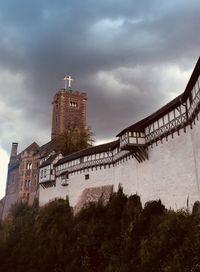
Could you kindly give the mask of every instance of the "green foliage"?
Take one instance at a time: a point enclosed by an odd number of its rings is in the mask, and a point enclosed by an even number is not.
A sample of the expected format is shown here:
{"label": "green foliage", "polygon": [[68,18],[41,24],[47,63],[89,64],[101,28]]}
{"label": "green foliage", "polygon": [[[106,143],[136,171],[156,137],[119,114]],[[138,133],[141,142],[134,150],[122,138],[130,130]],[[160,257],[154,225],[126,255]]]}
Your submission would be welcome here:
{"label": "green foliage", "polygon": [[57,137],[54,144],[57,151],[61,151],[62,152],[64,156],[71,154],[78,151],[89,147],[93,145],[94,139],[93,140],[94,135],[91,130],[90,128],[83,129],[79,129],[75,128],[74,129],[70,129],[63,135],[57,136]]}
{"label": "green foliage", "polygon": [[154,272],[196,272],[200,271],[200,219],[199,204],[195,203],[192,214],[183,210],[177,212],[166,210],[160,200],[146,203],[143,209],[138,195],[126,196],[120,186],[118,191],[112,195],[110,200],[105,206],[101,202],[89,204],[75,216],[67,200],[58,199],[39,209],[37,202],[31,207],[24,203],[19,203],[12,208],[11,216],[0,225],[0,271],[31,272],[39,271],[44,272],[58,271],[69,272],[139,272],[143,271]]}

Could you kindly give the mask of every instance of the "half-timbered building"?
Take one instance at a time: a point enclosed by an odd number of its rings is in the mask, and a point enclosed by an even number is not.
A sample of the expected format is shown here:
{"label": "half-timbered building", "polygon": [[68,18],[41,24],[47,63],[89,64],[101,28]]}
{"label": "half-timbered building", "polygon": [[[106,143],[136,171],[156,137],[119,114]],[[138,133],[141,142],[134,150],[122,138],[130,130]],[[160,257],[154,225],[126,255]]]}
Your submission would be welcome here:
{"label": "half-timbered building", "polygon": [[117,140],[112,142],[82,150],[59,160],[54,166],[55,172],[55,183],[48,188],[40,184],[40,191],[39,202],[42,205],[55,198],[60,197],[64,198],[68,195],[71,206],[75,206],[81,199],[83,191],[88,188],[102,188],[102,186],[112,186],[113,190],[116,191],[120,183],[124,189],[124,192],[130,195],[136,193],[141,196],[142,202],[159,199],[169,208],[177,209],[185,207],[190,208],[196,200],[200,200],[200,124],[199,120],[200,102],[200,59],[199,59],[184,92],[160,109],[154,113],[140,121],[122,130],[117,136]]}

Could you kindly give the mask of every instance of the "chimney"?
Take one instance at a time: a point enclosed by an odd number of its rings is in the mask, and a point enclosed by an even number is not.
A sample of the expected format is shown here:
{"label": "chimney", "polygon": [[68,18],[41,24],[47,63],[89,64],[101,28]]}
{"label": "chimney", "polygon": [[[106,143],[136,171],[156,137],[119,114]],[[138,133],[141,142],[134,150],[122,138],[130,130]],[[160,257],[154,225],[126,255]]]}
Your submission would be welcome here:
{"label": "chimney", "polygon": [[10,163],[12,163],[16,162],[17,158],[17,153],[18,143],[14,142],[15,143],[12,143],[11,155],[10,156]]}

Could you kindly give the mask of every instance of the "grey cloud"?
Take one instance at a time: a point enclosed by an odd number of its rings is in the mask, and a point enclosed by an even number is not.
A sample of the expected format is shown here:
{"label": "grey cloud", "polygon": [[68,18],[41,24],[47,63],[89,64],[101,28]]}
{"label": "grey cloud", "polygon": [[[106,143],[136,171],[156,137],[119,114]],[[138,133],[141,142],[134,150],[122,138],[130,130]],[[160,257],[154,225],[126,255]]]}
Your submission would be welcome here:
{"label": "grey cloud", "polygon": [[[195,0],[185,4],[181,1],[167,1],[167,3],[161,3],[157,0],[151,1],[111,0],[95,2],[91,0],[79,1],[20,1],[0,1],[0,67],[2,71],[7,71],[12,75],[20,75],[22,80],[20,87],[15,91],[15,80],[13,80],[13,87],[11,91],[0,78],[2,88],[0,89],[1,100],[4,105],[9,105],[8,109],[12,109],[12,114],[18,116],[17,129],[14,122],[10,121],[9,126],[7,119],[1,120],[0,127],[0,145],[7,149],[8,143],[18,139],[24,147],[35,139],[41,143],[49,140],[51,125],[51,101],[54,94],[63,84],[62,79],[64,72],[71,73],[76,79],[73,88],[88,91],[88,122],[96,134],[97,139],[113,137],[121,129],[149,113],[169,100],[169,93],[163,92],[164,73],[160,74],[160,70],[176,65],[183,71],[192,69],[199,54],[200,39],[198,34],[200,4]],[[105,83],[97,77],[102,73],[111,77],[115,82]],[[178,93],[184,90],[172,90]],[[16,114],[20,109],[20,115]]]}

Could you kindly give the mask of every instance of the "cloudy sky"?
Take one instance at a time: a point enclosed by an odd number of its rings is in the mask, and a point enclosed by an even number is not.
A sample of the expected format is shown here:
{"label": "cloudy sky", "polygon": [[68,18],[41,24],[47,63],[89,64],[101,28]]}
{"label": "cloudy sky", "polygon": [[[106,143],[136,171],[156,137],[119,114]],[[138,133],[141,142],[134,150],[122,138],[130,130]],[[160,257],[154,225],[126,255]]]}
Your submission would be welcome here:
{"label": "cloudy sky", "polygon": [[185,87],[200,53],[200,1],[194,0],[171,0],[165,1],[151,0],[103,0],[99,1],[91,0],[36,0],[32,1],[22,0],[0,0],[0,125],[0,197],[4,194],[6,166],[12,141],[19,142],[19,151],[34,141],[43,144],[50,139],[51,123],[51,101],[55,92],[64,86],[63,77],[65,73],[71,74],[75,79],[73,89],[87,92],[88,98],[88,115],[87,122],[95,133],[97,143],[112,139],[121,130],[155,110],[183,91]]}

